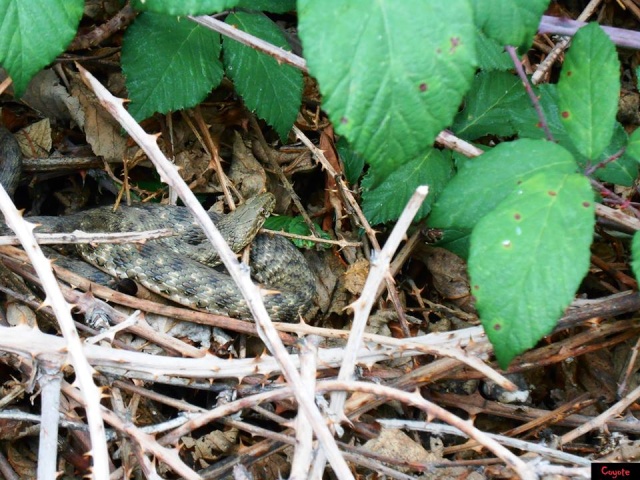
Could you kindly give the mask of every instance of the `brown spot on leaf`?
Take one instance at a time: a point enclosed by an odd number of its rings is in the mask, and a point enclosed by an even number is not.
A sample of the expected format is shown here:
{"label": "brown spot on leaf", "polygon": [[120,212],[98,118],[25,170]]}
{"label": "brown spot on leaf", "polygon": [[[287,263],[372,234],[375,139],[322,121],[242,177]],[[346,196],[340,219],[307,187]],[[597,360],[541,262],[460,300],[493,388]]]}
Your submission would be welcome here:
{"label": "brown spot on leaf", "polygon": [[460,38],[458,37],[452,37],[450,40],[451,46],[450,53],[453,53],[456,49],[461,43]]}
{"label": "brown spot on leaf", "polygon": [[566,76],[568,77],[572,76],[572,72],[573,71],[569,70],[566,72]]}
{"label": "brown spot on leaf", "polygon": [[493,325],[493,329],[496,331],[497,331],[501,330],[502,326],[500,323],[497,323]]}
{"label": "brown spot on leaf", "polygon": [[548,195],[551,196],[557,196],[557,192],[553,191],[548,191]]}
{"label": "brown spot on leaf", "polygon": [[521,215],[519,213],[515,213],[514,216],[514,217],[516,220],[520,220],[521,219]]}
{"label": "brown spot on leaf", "polygon": [[562,118],[566,118],[565,119],[570,117],[570,113],[567,111],[562,111],[561,114]]}
{"label": "brown spot on leaf", "polygon": [[589,208],[591,204],[591,203],[586,201],[582,203],[582,206],[586,208]]}
{"label": "brown spot on leaf", "polygon": [[341,117],[340,122],[342,124],[346,124],[348,123],[348,119],[345,117]]}
{"label": "brown spot on leaf", "polygon": [[422,82],[419,86],[420,93],[421,92],[426,92],[428,89],[428,85],[426,83]]}

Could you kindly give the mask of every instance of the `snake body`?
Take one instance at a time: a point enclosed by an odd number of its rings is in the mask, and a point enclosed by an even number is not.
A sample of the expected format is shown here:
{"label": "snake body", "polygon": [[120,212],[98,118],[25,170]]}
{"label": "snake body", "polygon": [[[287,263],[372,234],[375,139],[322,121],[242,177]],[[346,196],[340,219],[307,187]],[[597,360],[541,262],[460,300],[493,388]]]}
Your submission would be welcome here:
{"label": "snake body", "polygon": [[[128,278],[138,282],[153,291],[182,305],[236,318],[251,318],[250,310],[230,276],[217,270],[218,256],[189,212],[185,207],[149,204],[120,207],[115,213],[111,207],[100,207],[61,217],[29,217],[28,221],[40,224],[37,231],[54,233],[69,232],[80,230],[87,232],[111,232],[142,231],[161,228],[171,228],[176,235],[139,244],[83,244],[75,246],[79,255],[90,264],[120,279]],[[272,318],[281,321],[293,321],[308,311],[315,295],[315,280],[300,252],[287,239],[258,232],[275,203],[274,197],[267,192],[249,200],[229,215],[209,214],[231,248],[237,252],[251,243],[250,262],[252,277],[263,286],[265,304]],[[0,130],[0,157],[15,156],[15,148],[6,146],[16,141],[11,135]],[[5,185],[6,179],[0,165],[0,180]],[[14,170],[8,168],[9,174],[15,175]]]}

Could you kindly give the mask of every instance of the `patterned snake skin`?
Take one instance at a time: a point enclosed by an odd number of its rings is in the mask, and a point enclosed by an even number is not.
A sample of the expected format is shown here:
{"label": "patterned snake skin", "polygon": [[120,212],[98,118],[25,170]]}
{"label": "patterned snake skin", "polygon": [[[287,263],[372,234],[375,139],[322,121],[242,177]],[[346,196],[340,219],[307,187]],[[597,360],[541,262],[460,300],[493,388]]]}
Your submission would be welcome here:
{"label": "patterned snake skin", "polygon": [[[41,224],[36,231],[55,233],[79,230],[87,232],[111,232],[142,231],[170,227],[176,235],[139,244],[117,244],[77,245],[78,254],[87,262],[120,279],[129,278],[163,296],[183,305],[237,318],[252,318],[249,309],[231,277],[215,268],[219,261],[216,253],[186,208],[153,204],[141,204],[129,207],[121,207],[114,213],[111,207],[101,207],[62,217],[29,217],[28,221]],[[309,310],[315,295],[315,279],[300,252],[287,239],[267,234],[256,234],[275,205],[274,197],[267,193],[250,199],[232,213],[225,215],[209,214],[232,249],[237,252],[251,243],[250,260],[252,277],[263,286],[265,304],[273,320],[282,321],[294,321]],[[5,166],[20,160],[19,150],[12,135],[4,129],[0,129],[0,180],[9,191],[12,187],[8,184],[17,181],[16,168]]]}

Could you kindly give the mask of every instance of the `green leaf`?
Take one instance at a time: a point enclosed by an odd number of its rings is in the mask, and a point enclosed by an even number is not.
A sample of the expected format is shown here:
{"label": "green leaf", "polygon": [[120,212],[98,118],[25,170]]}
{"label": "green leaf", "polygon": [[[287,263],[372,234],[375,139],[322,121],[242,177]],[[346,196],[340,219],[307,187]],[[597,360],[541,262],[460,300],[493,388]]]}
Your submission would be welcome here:
{"label": "green leaf", "polygon": [[448,184],[436,202],[428,221],[430,227],[441,228],[472,229],[480,219],[490,212],[505,198],[509,195],[526,179],[541,172],[554,173],[575,173],[577,166],[571,154],[561,146],[542,140],[521,139],[510,142],[502,143],[466,164]]}
{"label": "green leaf", "polygon": [[364,165],[364,158],[352,149],[345,137],[341,137],[336,144],[336,149],[344,166],[344,173],[347,180],[351,185],[355,185],[363,171]]}
{"label": "green leaf", "polygon": [[416,222],[425,217],[431,209],[431,204],[447,183],[452,173],[452,163],[449,157],[444,154],[439,150],[429,149],[427,153],[410,162],[404,164],[391,174],[380,184],[373,188],[369,174],[364,178],[362,184],[364,191],[362,197],[362,207],[365,215],[371,224],[377,224],[397,219],[417,187],[425,184],[429,186],[429,194],[415,217]]}
{"label": "green leaf", "polygon": [[154,13],[142,13],[127,30],[124,37],[121,61],[130,100],[129,111],[138,121],[147,118],[155,112],[165,113],[170,111],[193,107],[202,101],[212,89],[221,82],[223,74],[221,64],[218,59],[220,50],[220,39],[218,34],[187,20]]}
{"label": "green leaf", "polygon": [[284,13],[294,11],[296,7],[296,0],[239,0],[238,7],[256,11],[262,11],[276,13]]}
{"label": "green leaf", "polygon": [[628,144],[626,150],[625,154],[637,162],[640,163],[640,128],[636,128],[629,138]]}
{"label": "green leaf", "polygon": [[487,134],[492,134],[500,136],[510,136],[515,134],[517,130],[514,124],[517,117],[521,117],[524,112],[528,114],[528,120],[531,121],[531,110],[529,100],[525,90],[519,78],[508,72],[495,71],[497,72],[482,72],[475,76],[471,89],[465,100],[464,108],[457,116],[452,127],[453,131],[459,136],[466,139],[475,139]]}
{"label": "green leaf", "polygon": [[414,159],[431,146],[436,135],[451,122],[463,96],[470,86],[475,68],[475,42],[476,30],[468,0],[433,1],[355,0],[346,2],[342,0],[299,0],[299,30],[310,72],[317,78],[323,97],[323,105],[339,134],[347,138],[356,151],[362,154],[371,166],[372,182],[378,183],[404,163]]}
{"label": "green leaf", "polygon": [[604,150],[611,140],[615,123],[620,89],[619,69],[620,65],[614,45],[598,24],[592,23],[580,29],[572,40],[572,44],[565,58],[557,88],[559,97],[560,116],[577,150],[588,159],[596,159]]}
{"label": "green leaf", "polygon": [[542,15],[549,4],[549,0],[472,0],[476,24],[491,38],[503,46],[510,45],[522,48],[527,48],[531,45]]}
{"label": "green leaf", "polygon": [[534,346],[543,336],[549,334],[573,298],[589,267],[590,249],[595,221],[593,194],[587,178],[579,174],[551,174],[546,172],[527,179],[511,194],[477,224],[473,231],[468,265],[473,293],[483,326],[494,348],[499,365],[504,369],[515,356]]}
{"label": "green leaf", "polygon": [[445,248],[464,259],[468,259],[470,243],[471,229],[457,229],[453,228],[442,231],[442,237],[433,245],[440,247]]}
{"label": "green leaf", "polygon": [[173,16],[188,15],[200,15],[220,12],[238,6],[239,0],[184,0],[180,1],[170,0],[132,0],[132,7],[138,10],[166,14]]}
{"label": "green leaf", "polygon": [[640,231],[638,231],[633,235],[632,246],[632,260],[631,265],[633,273],[636,279],[640,280]]}
{"label": "green leaf", "polygon": [[[544,84],[533,88],[534,92],[538,98],[548,126],[556,142],[571,151],[577,153],[563,123],[560,118],[560,112],[558,108],[558,99],[557,86],[553,84]],[[520,137],[529,138],[546,139],[546,134],[540,125],[540,121],[533,107],[529,104],[528,108],[522,108],[520,114],[516,111],[512,112],[513,117],[511,120],[515,125],[517,132]]]}
{"label": "green leaf", "polygon": [[0,0],[0,59],[0,63],[12,78],[16,95],[21,96],[33,76],[50,63],[64,50],[74,37],[83,13],[84,0]]}
{"label": "green leaf", "polygon": [[[594,174],[599,180],[612,183],[617,185],[631,187],[634,183],[638,175],[638,164],[625,150],[625,154],[613,161],[606,164],[604,168],[597,169]],[[610,143],[605,149],[598,159],[592,163],[598,163],[606,160],[618,152],[627,145],[628,137],[621,123],[615,122],[614,132]]]}
{"label": "green leaf", "polygon": [[[224,52],[224,62],[227,75],[233,80],[236,89],[249,109],[253,110],[276,130],[282,140],[285,140],[297,116],[301,102],[303,83],[302,73],[290,65],[280,64],[274,58],[226,37],[223,44]],[[277,26],[267,17],[260,13],[237,12],[226,17],[225,22],[286,50],[290,48],[284,36]]]}
{"label": "green leaf", "polygon": [[483,31],[478,29],[476,39],[476,46],[478,58],[478,66],[483,71],[501,70],[504,71],[509,70],[513,68],[513,62],[508,53],[505,51],[504,46],[493,39],[488,37]]}
{"label": "green leaf", "polygon": [[[280,216],[271,216],[266,219],[264,224],[264,228],[274,231],[282,231],[298,235],[308,236],[313,235],[302,217],[293,217],[282,215]],[[299,248],[303,248],[310,249],[320,245],[326,248],[330,248],[329,245],[307,240],[291,239],[292,242]],[[314,223],[316,230],[319,234],[320,238],[327,239],[331,238],[327,233],[321,230],[320,226]]]}

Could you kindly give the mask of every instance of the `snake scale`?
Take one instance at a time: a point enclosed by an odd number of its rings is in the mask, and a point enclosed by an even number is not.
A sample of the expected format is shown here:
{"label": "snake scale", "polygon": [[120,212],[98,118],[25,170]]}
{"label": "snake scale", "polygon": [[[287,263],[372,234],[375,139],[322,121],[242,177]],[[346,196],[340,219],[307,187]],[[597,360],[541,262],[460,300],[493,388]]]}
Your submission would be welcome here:
{"label": "snake scale", "polygon": [[[247,305],[230,276],[213,268],[219,263],[217,255],[186,207],[151,204],[140,204],[121,208],[114,212],[112,207],[100,207],[61,217],[28,217],[29,222],[41,224],[36,231],[52,233],[71,232],[78,229],[87,232],[112,232],[143,231],[168,227],[175,232],[174,236],[147,241],[143,244],[81,244],[76,246],[77,252],[86,262],[120,279],[128,278],[138,282],[153,291],[182,305],[236,318],[252,318]],[[315,295],[315,279],[302,255],[287,239],[257,232],[276,203],[273,195],[266,193],[250,199],[229,215],[209,214],[231,248],[236,252],[251,243],[250,260],[252,278],[263,286],[265,304],[273,320],[294,321],[309,310]],[[5,129],[0,128],[0,182],[10,191],[19,177],[20,150],[13,136]]]}

